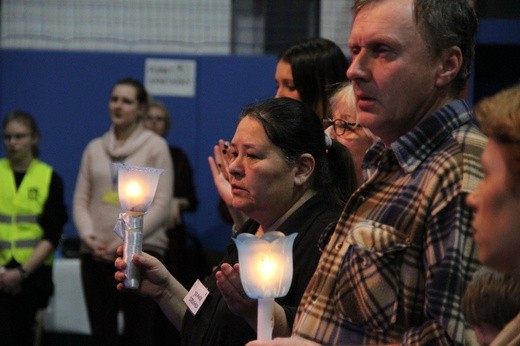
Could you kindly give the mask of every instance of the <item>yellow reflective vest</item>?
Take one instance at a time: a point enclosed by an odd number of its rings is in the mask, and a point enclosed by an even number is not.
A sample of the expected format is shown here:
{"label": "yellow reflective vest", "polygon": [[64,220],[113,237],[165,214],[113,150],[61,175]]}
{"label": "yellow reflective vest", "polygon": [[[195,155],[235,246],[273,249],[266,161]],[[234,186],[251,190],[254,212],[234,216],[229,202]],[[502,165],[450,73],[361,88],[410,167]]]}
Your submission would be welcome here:
{"label": "yellow reflective vest", "polygon": [[[43,211],[44,206],[49,194],[49,190],[52,174],[52,167],[36,159],[31,162],[20,185],[17,190],[14,174],[7,159],[0,159],[0,265],[5,265],[13,259],[24,265],[32,255],[37,244],[43,236],[44,231],[37,222],[37,218]],[[53,253],[43,262],[47,265],[53,264]]]}

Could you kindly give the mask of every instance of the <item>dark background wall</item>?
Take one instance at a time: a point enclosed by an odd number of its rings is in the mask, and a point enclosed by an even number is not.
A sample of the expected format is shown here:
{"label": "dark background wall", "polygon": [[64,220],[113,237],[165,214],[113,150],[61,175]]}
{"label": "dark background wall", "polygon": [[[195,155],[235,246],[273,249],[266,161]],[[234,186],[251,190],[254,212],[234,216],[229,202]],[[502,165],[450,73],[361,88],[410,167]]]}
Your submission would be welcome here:
{"label": "dark background wall", "polygon": [[[90,140],[105,133],[111,124],[108,115],[108,100],[112,85],[117,80],[130,75],[144,82],[145,58],[195,59],[197,64],[196,97],[155,97],[167,104],[173,115],[173,127],[168,138],[169,143],[181,147],[189,155],[194,170],[200,205],[196,213],[187,214],[187,222],[203,241],[204,247],[221,251],[230,238],[230,229],[223,221],[217,211],[218,195],[214,186],[206,158],[213,153],[213,146],[220,138],[231,139],[239,112],[248,103],[275,95],[274,74],[276,60],[275,56],[179,56],[161,55],[16,50],[0,50],[0,118],[16,108],[24,109],[36,117],[42,134],[41,148],[41,159],[50,164],[61,174],[65,183],[67,205],[71,211],[73,191],[83,149]],[[66,235],[75,236],[76,232],[71,218],[66,227]],[[2,145],[0,156],[6,156]]]}
{"label": "dark background wall", "polygon": [[503,89],[520,82],[520,8],[518,0],[476,0],[476,10],[479,21],[477,44],[475,51],[475,61],[472,79],[471,101],[476,103],[486,96],[490,96]]}

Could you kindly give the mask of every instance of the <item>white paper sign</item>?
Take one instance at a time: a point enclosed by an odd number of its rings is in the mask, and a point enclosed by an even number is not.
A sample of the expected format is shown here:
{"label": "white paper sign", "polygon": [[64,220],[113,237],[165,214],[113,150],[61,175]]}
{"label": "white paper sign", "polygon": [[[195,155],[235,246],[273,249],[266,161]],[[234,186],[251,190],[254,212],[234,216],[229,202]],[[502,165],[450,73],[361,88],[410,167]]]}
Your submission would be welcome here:
{"label": "white paper sign", "polygon": [[207,297],[209,293],[208,289],[197,279],[196,281],[186,296],[185,295],[184,301],[189,309],[193,315],[197,315],[196,314]]}
{"label": "white paper sign", "polygon": [[195,97],[196,79],[196,60],[165,59],[147,58],[145,61],[145,86],[148,92],[153,95],[189,97]]}

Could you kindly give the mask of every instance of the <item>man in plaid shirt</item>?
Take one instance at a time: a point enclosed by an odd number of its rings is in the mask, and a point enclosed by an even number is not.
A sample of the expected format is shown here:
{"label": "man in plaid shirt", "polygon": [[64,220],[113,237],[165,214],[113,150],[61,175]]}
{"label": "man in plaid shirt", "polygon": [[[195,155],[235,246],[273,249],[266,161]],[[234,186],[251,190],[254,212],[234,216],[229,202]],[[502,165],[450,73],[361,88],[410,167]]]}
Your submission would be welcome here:
{"label": "man in plaid shirt", "polygon": [[471,110],[466,102],[457,98],[466,85],[473,57],[477,23],[475,13],[466,0],[355,0],[355,15],[349,45],[353,61],[347,72],[355,90],[359,124],[368,128],[381,139],[366,153],[363,163],[364,184],[355,192],[346,205],[334,233],[324,236],[321,260],[301,302],[291,338],[266,342],[254,341],[250,345],[301,345],[318,343],[327,345],[394,344],[417,345],[460,345],[477,343],[474,334],[464,320],[460,308],[461,298],[474,270],[479,266],[471,226],[471,211],[465,203],[466,195],[475,188],[482,177],[480,158],[486,139],[475,124]]}

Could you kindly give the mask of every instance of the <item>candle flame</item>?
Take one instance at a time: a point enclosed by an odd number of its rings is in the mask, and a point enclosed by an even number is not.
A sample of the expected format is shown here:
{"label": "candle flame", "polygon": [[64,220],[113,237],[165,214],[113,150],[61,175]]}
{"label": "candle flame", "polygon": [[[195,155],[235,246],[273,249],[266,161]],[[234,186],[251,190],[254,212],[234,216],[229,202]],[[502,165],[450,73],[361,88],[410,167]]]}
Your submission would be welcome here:
{"label": "candle flame", "polygon": [[276,262],[272,257],[268,256],[263,256],[259,264],[260,264],[260,271],[263,279],[266,280],[271,280],[275,273],[276,269]]}
{"label": "candle flame", "polygon": [[128,197],[138,197],[142,195],[142,190],[141,185],[134,181],[132,181],[128,183],[125,190]]}

